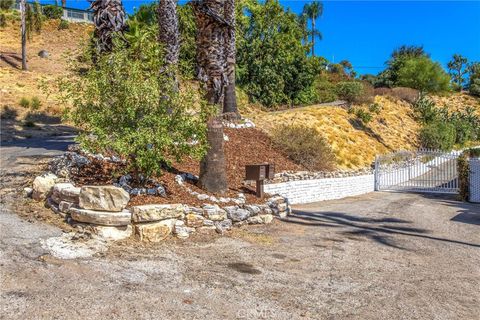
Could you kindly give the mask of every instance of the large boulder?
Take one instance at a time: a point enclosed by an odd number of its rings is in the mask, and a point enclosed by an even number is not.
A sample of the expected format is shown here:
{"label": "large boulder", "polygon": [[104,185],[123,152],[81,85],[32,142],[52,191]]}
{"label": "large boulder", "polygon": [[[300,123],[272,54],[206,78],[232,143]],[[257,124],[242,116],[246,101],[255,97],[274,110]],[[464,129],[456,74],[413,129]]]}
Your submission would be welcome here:
{"label": "large boulder", "polygon": [[141,241],[150,242],[159,242],[167,238],[172,232],[174,230],[176,219],[168,219],[156,222],[135,224],[134,229],[135,236]]}
{"label": "large boulder", "polygon": [[78,204],[79,202],[80,187],[75,187],[73,184],[69,183],[58,183],[56,184],[55,184],[52,190],[52,195],[51,197],[54,202],[58,204],[63,201]]}
{"label": "large boulder", "polygon": [[37,176],[33,182],[33,186],[32,197],[34,200],[41,201],[46,199],[50,194],[54,185],[55,185],[55,182],[58,178],[55,174],[51,173],[47,173],[40,176]]}
{"label": "large boulder", "polygon": [[79,196],[79,204],[80,208],[85,209],[94,210],[115,212],[119,212],[123,210],[127,205],[130,199],[128,192],[121,188],[113,186],[85,186],[81,188]]}
{"label": "large boulder", "polygon": [[102,225],[107,226],[122,226],[127,225],[131,223],[131,214],[129,210],[124,210],[119,212],[103,211],[97,211],[86,209],[74,208],[70,208],[69,211],[72,219],[79,222]]}
{"label": "large boulder", "polygon": [[166,219],[177,218],[183,218],[185,210],[184,206],[180,204],[154,204],[150,205],[146,205],[136,206],[132,207],[132,222],[149,222],[158,221]]}

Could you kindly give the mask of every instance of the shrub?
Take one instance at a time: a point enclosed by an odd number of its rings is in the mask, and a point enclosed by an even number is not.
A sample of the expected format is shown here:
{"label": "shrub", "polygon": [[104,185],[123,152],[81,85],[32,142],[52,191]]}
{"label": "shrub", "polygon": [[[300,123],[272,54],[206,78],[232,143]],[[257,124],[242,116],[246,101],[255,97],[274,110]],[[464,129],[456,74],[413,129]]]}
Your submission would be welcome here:
{"label": "shrub", "polygon": [[38,110],[40,108],[41,104],[41,102],[38,97],[34,96],[34,98],[33,96],[30,102],[30,108],[33,110]]}
{"label": "shrub", "polygon": [[8,10],[12,8],[15,2],[15,0],[0,0],[0,9],[3,10]]}
{"label": "shrub", "polygon": [[427,95],[422,93],[417,100],[414,105],[414,111],[418,120],[424,124],[429,123],[435,121],[438,117],[438,111],[433,100],[428,97]]}
{"label": "shrub", "polygon": [[451,150],[454,146],[456,135],[455,128],[452,124],[436,121],[428,124],[421,129],[420,136],[420,140],[423,147],[428,148],[442,150]]}
{"label": "shrub", "polygon": [[369,105],[369,112],[373,113],[380,114],[381,110],[382,110],[382,106],[381,105],[377,103],[374,103]]}
{"label": "shrub", "polygon": [[160,174],[162,169],[170,165],[173,160],[181,161],[186,156],[200,158],[206,150],[206,126],[207,110],[202,109],[200,113],[194,114],[186,109],[195,105],[192,92],[185,90],[177,91],[166,77],[160,76],[158,71],[163,68],[162,51],[154,33],[145,34],[146,40],[133,46],[128,46],[121,40],[115,39],[114,51],[110,54],[98,57],[94,68],[90,68],[76,80],[67,77],[60,80],[58,84],[65,102],[71,102],[73,108],[68,116],[83,130],[78,139],[82,147],[93,152],[110,152],[128,160],[128,168],[135,174],[141,174],[147,177],[156,174]]}
{"label": "shrub", "polygon": [[29,108],[30,106],[30,100],[28,98],[24,97],[22,97],[19,102],[19,105],[24,108]]}
{"label": "shrub", "polygon": [[468,148],[468,153],[471,158],[480,158],[480,148],[470,148],[469,150]]}
{"label": "shrub", "polygon": [[63,8],[59,6],[51,5],[47,5],[43,7],[43,13],[47,19],[60,19],[63,15]]}
{"label": "shrub", "polygon": [[274,143],[280,149],[291,159],[297,163],[302,165],[309,170],[313,171],[332,170],[335,166],[335,157],[328,143],[318,132],[315,128],[310,127],[303,125],[278,125],[272,132],[272,139]]}
{"label": "shrub", "polygon": [[415,89],[404,87],[393,87],[390,95],[394,97],[398,98],[411,104],[414,104],[418,99],[420,95],[420,91]]}
{"label": "shrub", "polygon": [[5,14],[4,13],[0,13],[0,27],[3,28],[7,26],[7,18]]}
{"label": "shrub", "polygon": [[476,79],[473,79],[469,86],[469,92],[470,94],[475,96],[480,97],[480,78]]}
{"label": "shrub", "polygon": [[349,113],[351,113],[355,115],[357,119],[360,123],[363,126],[367,125],[372,119],[373,117],[371,113],[362,109],[363,108],[350,108],[349,111]]}
{"label": "shrub", "polygon": [[58,30],[64,30],[69,29],[69,22],[67,20],[61,19],[59,24],[58,26]]}
{"label": "shrub", "polygon": [[450,86],[450,78],[446,72],[444,71],[439,63],[433,62],[430,58],[422,56],[424,57],[411,58],[405,61],[402,66],[398,71],[398,78],[396,82],[396,85],[412,88],[428,92],[439,92],[448,91]]}
{"label": "shrub", "polygon": [[364,87],[362,83],[361,82],[353,81],[346,81],[342,82],[339,82],[336,86],[336,90],[337,94],[341,99],[345,100],[350,103],[355,102],[364,94]]}
{"label": "shrub", "polygon": [[457,166],[459,185],[459,192],[460,200],[465,201],[467,201],[469,197],[469,164],[468,151],[464,151],[458,158],[457,162]]}
{"label": "shrub", "polygon": [[329,81],[329,80],[322,77],[319,77],[315,82],[315,86],[317,94],[318,102],[321,103],[332,102],[338,99],[336,88],[335,84]]}

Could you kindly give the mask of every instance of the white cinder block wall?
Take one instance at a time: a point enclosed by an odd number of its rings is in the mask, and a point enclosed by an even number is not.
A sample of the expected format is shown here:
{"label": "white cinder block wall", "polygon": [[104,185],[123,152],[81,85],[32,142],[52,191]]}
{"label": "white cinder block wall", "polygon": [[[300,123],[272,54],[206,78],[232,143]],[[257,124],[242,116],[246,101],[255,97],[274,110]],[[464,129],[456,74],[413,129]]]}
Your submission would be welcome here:
{"label": "white cinder block wall", "polygon": [[266,184],[264,188],[265,192],[272,194],[279,194],[288,198],[290,204],[301,204],[314,202],[318,201],[338,199],[346,197],[359,195],[375,191],[374,190],[375,179],[373,174],[368,175],[364,175],[338,178],[330,178],[306,180],[297,180],[279,183],[270,184]]}

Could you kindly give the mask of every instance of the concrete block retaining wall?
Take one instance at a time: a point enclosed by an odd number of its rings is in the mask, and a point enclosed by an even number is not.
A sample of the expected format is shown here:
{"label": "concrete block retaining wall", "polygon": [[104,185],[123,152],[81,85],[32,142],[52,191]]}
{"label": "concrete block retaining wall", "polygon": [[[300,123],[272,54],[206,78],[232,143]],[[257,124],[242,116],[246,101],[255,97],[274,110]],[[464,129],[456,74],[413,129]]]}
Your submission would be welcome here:
{"label": "concrete block retaining wall", "polygon": [[266,193],[275,194],[279,194],[284,197],[288,198],[289,204],[301,204],[319,201],[338,199],[346,197],[360,195],[374,191],[375,179],[373,174],[362,175],[349,177],[316,179],[306,180],[297,180],[279,183],[266,184],[264,189]]}

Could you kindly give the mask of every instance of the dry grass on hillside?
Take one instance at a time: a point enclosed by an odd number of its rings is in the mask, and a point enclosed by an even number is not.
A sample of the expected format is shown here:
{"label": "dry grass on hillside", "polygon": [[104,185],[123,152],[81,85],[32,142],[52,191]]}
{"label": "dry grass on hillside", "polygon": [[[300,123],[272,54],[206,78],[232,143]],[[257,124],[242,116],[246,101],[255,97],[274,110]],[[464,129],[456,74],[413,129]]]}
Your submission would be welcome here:
{"label": "dry grass on hillside", "polygon": [[[268,131],[277,123],[300,123],[315,127],[330,143],[337,159],[338,168],[353,169],[369,166],[372,162],[376,154],[388,152],[394,150],[416,148],[419,125],[414,119],[411,105],[402,101],[387,97],[377,96],[374,101],[383,107],[379,115],[374,114],[373,120],[363,128],[356,120],[356,116],[339,107],[308,107],[297,110],[296,109],[273,113],[262,112],[258,110],[250,115],[258,125]],[[366,109],[368,106],[360,106]]]}
{"label": "dry grass on hillside", "polygon": [[465,93],[459,93],[446,96],[431,96],[437,107],[444,107],[444,106],[448,107],[450,111],[457,110],[465,110],[466,106],[474,107],[477,115],[480,116],[480,98],[474,97],[469,95]]}
{"label": "dry grass on hillside", "polygon": [[[0,58],[0,73],[1,107],[8,106],[17,110],[20,118],[28,111],[19,106],[19,102],[22,97],[29,98],[38,97],[43,105],[40,110],[44,110],[51,114],[58,114],[63,110],[38,87],[42,80],[51,80],[66,72],[66,66],[69,55],[76,51],[81,43],[87,39],[88,34],[92,29],[90,25],[70,23],[68,30],[58,30],[58,21],[46,20],[41,34],[33,34],[32,39],[27,42],[28,73],[20,70],[22,62],[10,57],[15,56],[20,57],[21,49],[19,23],[10,21],[6,28],[0,28],[0,54],[8,54],[10,64]],[[49,58],[40,58],[37,53],[41,50],[48,50]],[[11,65],[12,61],[16,65]]]}

